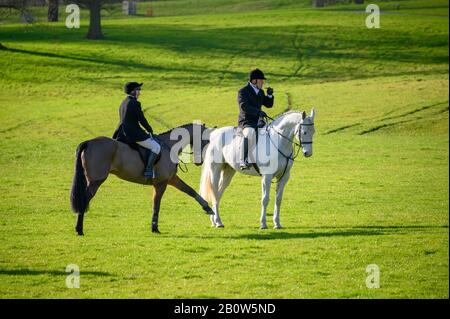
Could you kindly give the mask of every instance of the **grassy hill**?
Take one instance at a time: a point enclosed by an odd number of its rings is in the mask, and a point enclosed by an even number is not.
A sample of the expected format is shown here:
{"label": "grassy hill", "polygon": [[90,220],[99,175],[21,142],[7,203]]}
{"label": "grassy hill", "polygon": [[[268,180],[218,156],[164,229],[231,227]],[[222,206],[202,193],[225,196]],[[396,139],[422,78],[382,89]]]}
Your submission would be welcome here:
{"label": "grassy hill", "polygon": [[[105,11],[103,26],[106,40],[86,41],[87,13],[83,11],[81,29],[67,30],[62,22],[51,24],[40,21],[29,26],[16,23],[9,16],[0,26],[0,42],[10,49],[0,51],[0,192],[0,298],[9,297],[140,297],[163,298],[190,297],[255,298],[448,298],[448,1],[382,1],[381,29],[366,29],[364,7],[344,4],[312,10],[308,1],[224,1],[201,0],[197,1],[153,1],[155,17],[122,17],[118,7]],[[280,217],[284,230],[259,230],[260,179],[236,175],[222,202],[222,218],[226,229],[210,229],[208,217],[188,197],[171,188],[164,196],[160,216],[161,237],[150,233],[151,188],[130,184],[111,176],[100,189],[86,217],[84,239],[73,235],[74,215],[70,212],[68,197],[73,171],[74,152],[79,142],[101,135],[110,136],[117,123],[123,83],[132,79],[144,82],[141,100],[147,116],[156,132],[198,119],[210,126],[234,125],[237,119],[236,91],[245,84],[248,71],[255,66],[265,70],[276,97],[275,107],[267,112],[272,117],[288,109],[287,96],[291,96],[293,110],[317,109],[314,157],[297,159],[285,193]],[[81,267],[81,289],[65,288],[65,267],[73,262]],[[381,289],[365,288],[366,265],[377,264],[381,270]],[[179,173],[190,185],[198,187],[200,169],[188,164],[189,174]],[[143,12],[149,3],[140,3],[139,12]],[[34,9],[39,18],[46,12]]]}

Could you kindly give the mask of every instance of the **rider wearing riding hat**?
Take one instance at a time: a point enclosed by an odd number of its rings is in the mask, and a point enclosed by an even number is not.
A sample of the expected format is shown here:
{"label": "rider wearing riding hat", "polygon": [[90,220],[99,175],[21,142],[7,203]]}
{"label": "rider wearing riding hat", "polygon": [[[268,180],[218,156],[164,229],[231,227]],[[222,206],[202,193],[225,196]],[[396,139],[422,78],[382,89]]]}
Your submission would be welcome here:
{"label": "rider wearing riding hat", "polygon": [[[141,104],[138,100],[143,83],[129,82],[124,85],[124,90],[127,95],[121,104],[119,110],[120,122],[112,138],[128,143],[136,143],[150,150],[150,153],[144,173],[145,178],[154,178],[153,165],[157,157],[160,152],[161,148],[157,141],[152,136],[153,130],[146,119],[141,108]],[[144,127],[147,133],[140,127]]]}
{"label": "rider wearing riding hat", "polygon": [[253,69],[249,75],[249,81],[247,85],[239,90],[238,95],[238,102],[240,111],[238,119],[238,126],[242,129],[243,137],[244,135],[243,142],[240,163],[240,170],[248,169],[251,165],[248,160],[249,146],[250,144],[252,150],[256,137],[256,129],[265,125],[265,123],[260,119],[268,116],[261,108],[263,105],[269,108],[273,106],[274,102],[273,89],[268,87],[266,96],[262,88],[263,88],[265,77],[263,72],[258,69]]}

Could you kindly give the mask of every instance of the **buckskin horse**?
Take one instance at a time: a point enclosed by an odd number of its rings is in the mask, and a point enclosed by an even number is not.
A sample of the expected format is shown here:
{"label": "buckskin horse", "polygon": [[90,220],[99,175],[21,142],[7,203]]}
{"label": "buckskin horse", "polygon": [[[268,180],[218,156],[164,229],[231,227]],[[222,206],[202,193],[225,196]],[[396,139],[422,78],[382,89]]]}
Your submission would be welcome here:
{"label": "buckskin horse", "polygon": [[[189,144],[193,147],[195,155],[200,155],[209,141],[209,134],[211,129],[199,124],[186,124],[158,135],[158,139],[161,144],[161,150],[160,157],[154,167],[157,177],[152,180],[146,179],[143,174],[144,170],[144,164],[138,152],[126,144],[107,137],[99,137],[80,143],[77,148],[76,153],[75,170],[70,197],[72,211],[78,215],[75,229],[78,235],[84,235],[83,230],[84,214],[88,211],[89,204],[101,185],[107,178],[110,173],[115,175],[124,180],[135,183],[154,186],[153,197],[152,232],[159,233],[158,226],[158,221],[161,199],[168,185],[172,186],[192,197],[198,202],[207,214],[214,214],[206,201],[177,175],[178,157],[184,147]],[[200,149],[195,150],[195,145],[200,144]],[[194,141],[195,137],[202,141]],[[196,164],[201,164],[201,158]]]}

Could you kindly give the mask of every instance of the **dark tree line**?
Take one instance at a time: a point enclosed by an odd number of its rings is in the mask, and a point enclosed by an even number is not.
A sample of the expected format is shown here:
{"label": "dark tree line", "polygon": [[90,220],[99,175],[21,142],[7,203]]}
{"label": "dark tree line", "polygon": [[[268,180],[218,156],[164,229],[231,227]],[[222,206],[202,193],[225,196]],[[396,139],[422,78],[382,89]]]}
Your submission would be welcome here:
{"label": "dark tree line", "polygon": [[87,39],[99,39],[104,38],[101,25],[101,11],[104,6],[108,4],[121,3],[121,0],[50,0],[0,0],[0,7],[7,7],[7,8],[19,10],[21,14],[25,13],[27,8],[34,5],[44,5],[48,3],[48,22],[54,22],[58,21],[59,5],[63,3],[68,4],[76,4],[83,8],[88,9],[90,14],[89,31],[88,29]]}
{"label": "dark tree line", "polygon": [[312,0],[312,3],[313,7],[323,7],[328,5],[332,5],[338,3],[338,2],[343,3],[349,3],[353,2],[356,4],[363,4],[364,2],[364,0]]}

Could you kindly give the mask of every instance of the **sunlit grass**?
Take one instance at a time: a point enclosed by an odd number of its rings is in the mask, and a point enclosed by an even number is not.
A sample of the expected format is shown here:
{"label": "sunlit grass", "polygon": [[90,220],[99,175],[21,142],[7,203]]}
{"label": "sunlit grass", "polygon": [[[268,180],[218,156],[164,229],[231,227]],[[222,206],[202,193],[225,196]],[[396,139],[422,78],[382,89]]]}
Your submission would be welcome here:
{"label": "sunlit grass", "polygon": [[[340,11],[360,8],[353,6],[314,10],[292,1],[261,1],[258,10],[247,11],[255,2],[216,2],[204,0],[189,8],[186,1],[162,1],[155,3],[156,17],[122,17],[113,13],[103,19],[105,41],[86,41],[86,20],[80,30],[67,30],[62,22],[55,24],[39,23],[35,25],[6,24],[0,25],[0,42],[11,50],[0,52],[0,194],[0,297],[84,298],[91,297],[210,298],[448,298],[448,18],[442,18],[443,1],[399,1],[401,10],[411,10],[407,15],[382,15],[382,29],[369,31],[364,25],[365,15]],[[123,83],[132,79],[144,82],[141,100],[147,116],[157,132],[198,119],[210,126],[236,125],[237,118],[236,91],[245,84],[248,70],[257,66],[265,70],[275,91],[276,105],[268,112],[272,117],[286,110],[288,93],[294,109],[309,111],[313,105],[317,111],[313,158],[297,158],[285,193],[280,217],[285,230],[259,230],[260,179],[236,175],[221,204],[224,229],[211,229],[209,219],[192,199],[170,188],[163,199],[160,217],[160,237],[150,232],[151,188],[130,184],[111,176],[99,190],[86,217],[84,239],[74,235],[75,216],[70,212],[69,198],[75,149],[79,142],[101,135],[110,136],[117,123]],[[81,289],[66,289],[64,268],[73,262],[81,267]],[[381,270],[381,289],[365,288],[366,265],[377,264]],[[188,173],[179,175],[197,189],[201,169],[190,164]],[[272,193],[268,219],[270,225],[273,197]],[[215,5],[227,12],[209,11]]]}

